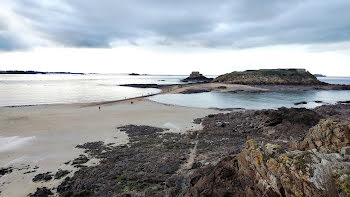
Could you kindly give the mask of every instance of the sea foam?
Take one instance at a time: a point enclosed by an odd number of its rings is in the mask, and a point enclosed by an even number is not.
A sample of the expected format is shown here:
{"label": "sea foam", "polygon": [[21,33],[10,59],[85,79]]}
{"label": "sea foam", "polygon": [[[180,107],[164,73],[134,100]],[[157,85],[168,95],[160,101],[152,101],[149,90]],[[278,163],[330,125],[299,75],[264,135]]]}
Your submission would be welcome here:
{"label": "sea foam", "polygon": [[6,137],[0,136],[0,152],[4,152],[10,150],[18,148],[24,145],[29,143],[35,139],[35,136],[25,137],[16,136]]}

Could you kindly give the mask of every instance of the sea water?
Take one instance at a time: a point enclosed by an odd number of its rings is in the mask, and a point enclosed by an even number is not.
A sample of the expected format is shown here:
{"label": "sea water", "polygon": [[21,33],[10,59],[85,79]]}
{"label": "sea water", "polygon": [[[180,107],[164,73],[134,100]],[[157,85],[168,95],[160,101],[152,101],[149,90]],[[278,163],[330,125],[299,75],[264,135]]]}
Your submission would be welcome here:
{"label": "sea water", "polygon": [[350,85],[350,77],[319,77],[318,79],[321,81],[331,84],[345,84]]}
{"label": "sea water", "polygon": [[[0,106],[14,106],[65,103],[78,103],[93,102],[112,101],[159,93],[160,89],[150,88],[145,89],[119,86],[121,84],[180,84],[182,79],[188,77],[179,75],[175,76],[169,75],[146,75],[132,76],[125,74],[88,74],[84,75],[58,74],[25,74],[21,75],[0,75]],[[162,95],[158,95],[151,98],[153,100],[164,103],[198,107],[242,108],[253,109],[270,108],[274,108],[282,106],[294,106],[292,102],[309,101],[308,105],[300,105],[303,107],[313,107],[321,104],[313,103],[313,100],[321,100],[325,102],[333,103],[339,100],[350,100],[349,91],[309,91],[311,92],[279,93],[249,94],[215,93],[216,92],[186,95],[180,94]],[[346,77],[322,77],[318,79],[330,83],[350,84],[350,78]],[[207,76],[211,78],[216,76]]]}
{"label": "sea water", "polygon": [[[168,94],[158,95],[150,97],[151,100],[162,103],[169,104],[192,107],[209,108],[233,108],[256,109],[276,109],[282,107],[298,107],[313,108],[325,104],[333,104],[339,101],[346,101],[350,100],[350,90],[332,90],[328,91],[316,90],[314,91],[305,91],[283,92],[250,93],[228,93],[210,92],[191,94]],[[350,84],[350,77],[322,77],[318,79],[328,83],[337,84]],[[294,105],[300,102],[308,102],[306,104]]]}
{"label": "sea water", "polygon": [[117,86],[121,84],[178,84],[183,82],[179,81],[187,76],[168,76],[146,75],[132,76],[125,74],[88,74],[84,75],[60,74],[30,74],[14,75],[10,75],[0,75],[0,106],[11,106],[30,105],[47,104],[70,103],[98,102],[105,101],[111,101],[124,99],[159,93],[160,89],[150,88],[145,89]]}
{"label": "sea water", "polygon": [[[332,90],[330,91],[309,91],[287,92],[277,92],[255,93],[230,93],[210,92],[191,94],[168,94],[158,95],[150,97],[151,100],[162,103],[169,104],[192,107],[207,108],[233,108],[256,109],[274,109],[282,107],[302,107],[311,108],[325,104],[333,104],[339,101],[343,101],[350,100],[350,91],[339,90]],[[295,103],[306,101],[308,104],[295,105]],[[322,104],[318,102],[322,100]]]}

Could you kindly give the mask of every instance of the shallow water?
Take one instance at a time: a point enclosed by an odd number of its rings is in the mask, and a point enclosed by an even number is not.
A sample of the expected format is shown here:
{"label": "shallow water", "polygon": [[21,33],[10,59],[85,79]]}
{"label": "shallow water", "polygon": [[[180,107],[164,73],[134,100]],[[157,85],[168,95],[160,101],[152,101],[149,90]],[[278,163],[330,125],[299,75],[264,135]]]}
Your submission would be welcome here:
{"label": "shallow water", "polygon": [[161,92],[159,91],[161,90],[152,88],[144,89],[117,86],[123,84],[139,83],[146,84],[178,84],[186,76],[151,76],[147,75],[133,76],[118,74],[99,74],[77,75],[55,74],[34,74],[32,75],[0,75],[0,106],[36,105],[41,104],[66,103],[70,103],[93,102],[118,100],[152,94]]}
{"label": "shallow water", "polygon": [[319,77],[318,79],[321,81],[332,84],[346,84],[350,85],[350,77]]}
{"label": "shallow water", "polygon": [[[168,94],[152,96],[150,99],[161,103],[192,107],[209,108],[234,108],[257,109],[275,109],[281,107],[300,107],[313,108],[326,103],[333,104],[340,101],[350,100],[350,91],[339,91],[333,90],[331,91],[314,91],[292,92],[272,92],[255,94],[257,93],[227,93],[211,92],[192,94]],[[293,105],[295,103],[304,101],[309,102],[304,105]],[[317,103],[314,101],[321,101],[324,103]]]}
{"label": "shallow water", "polygon": [[35,140],[35,136],[28,137],[24,137],[16,136],[6,137],[0,136],[0,152],[3,152],[14,149],[21,146],[25,144],[27,144]]}
{"label": "shallow water", "polygon": [[[117,86],[121,84],[176,84],[183,83],[179,80],[186,78],[188,76],[176,75],[178,76],[164,75],[146,75],[132,76],[125,74],[94,74],[78,75],[56,74],[28,74],[23,75],[0,75],[0,106],[12,106],[29,105],[48,104],[71,103],[97,102],[118,100],[152,94],[159,93],[161,90],[152,88],[145,89]],[[207,106],[228,105],[226,104],[212,104],[222,102],[222,96],[212,95],[205,95],[209,98],[196,98],[203,101],[195,105],[203,106]],[[331,83],[337,83],[350,84],[350,78],[344,77],[337,78],[331,77],[321,77],[320,80]],[[207,76],[211,78],[216,76]]]}

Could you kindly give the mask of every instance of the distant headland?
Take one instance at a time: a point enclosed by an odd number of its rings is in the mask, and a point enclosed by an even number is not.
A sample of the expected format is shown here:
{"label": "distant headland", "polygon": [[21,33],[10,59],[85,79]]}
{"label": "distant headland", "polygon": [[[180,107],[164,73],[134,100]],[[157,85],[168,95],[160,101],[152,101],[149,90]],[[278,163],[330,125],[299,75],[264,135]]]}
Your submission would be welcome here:
{"label": "distant headland", "polygon": [[0,71],[0,74],[70,74],[79,75],[83,75],[86,73],[82,73],[66,72],[49,72],[33,71],[25,71],[15,70],[11,70],[9,71]]}
{"label": "distant headland", "polygon": [[315,77],[328,77],[326,75],[320,74],[314,74]]}

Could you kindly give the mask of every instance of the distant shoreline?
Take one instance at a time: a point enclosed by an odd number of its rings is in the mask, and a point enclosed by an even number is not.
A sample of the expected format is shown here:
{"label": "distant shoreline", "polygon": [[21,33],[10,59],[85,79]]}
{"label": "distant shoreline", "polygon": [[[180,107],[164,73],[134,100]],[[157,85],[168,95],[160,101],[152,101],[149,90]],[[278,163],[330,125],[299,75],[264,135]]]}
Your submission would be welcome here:
{"label": "distant shoreline", "polygon": [[0,71],[0,74],[66,74],[81,75],[85,75],[85,73],[81,73],[67,72],[49,72],[33,71],[21,71],[16,70],[12,71]]}

